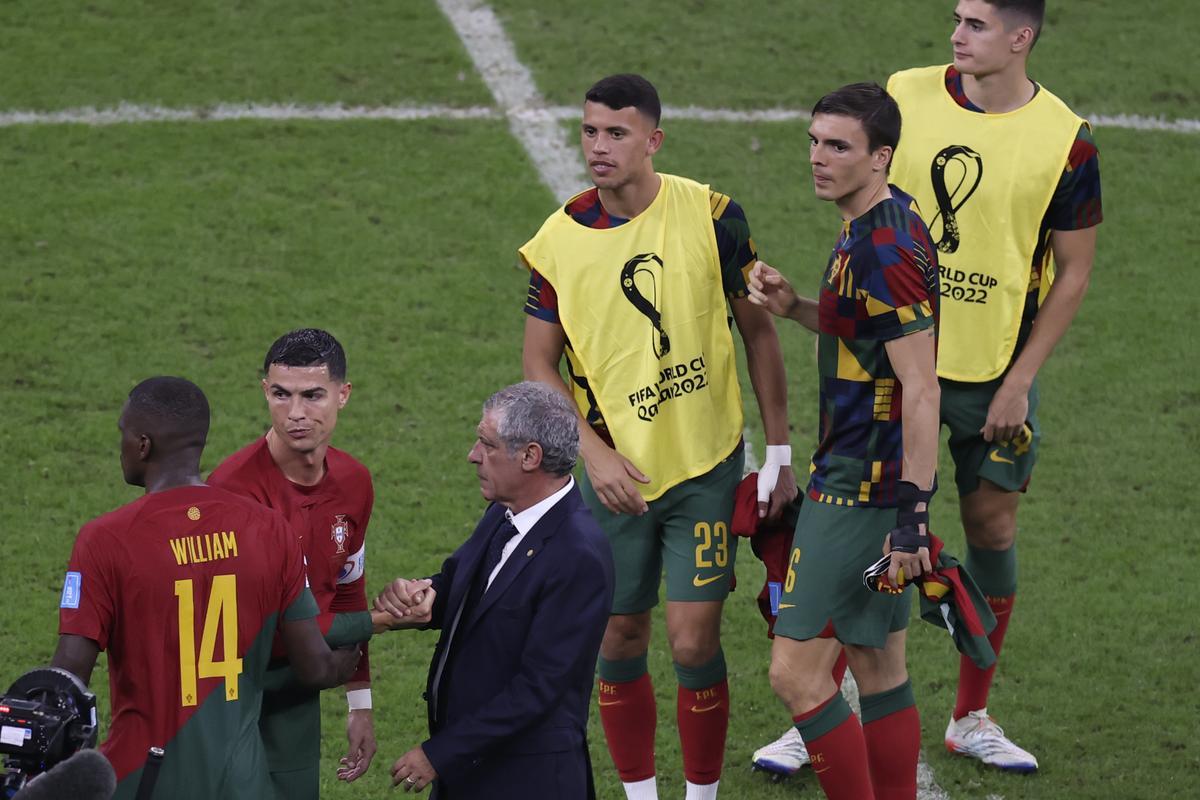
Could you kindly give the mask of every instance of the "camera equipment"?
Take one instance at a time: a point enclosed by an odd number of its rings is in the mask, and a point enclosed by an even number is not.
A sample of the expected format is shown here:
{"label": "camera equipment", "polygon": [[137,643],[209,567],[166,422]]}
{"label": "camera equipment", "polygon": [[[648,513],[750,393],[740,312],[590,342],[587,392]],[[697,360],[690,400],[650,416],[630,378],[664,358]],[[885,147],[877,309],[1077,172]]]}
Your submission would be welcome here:
{"label": "camera equipment", "polygon": [[11,797],[32,777],[48,770],[82,748],[95,747],[97,738],[96,698],[78,678],[66,670],[47,667],[32,670],[18,678],[0,700],[0,753],[4,760],[3,797]]}

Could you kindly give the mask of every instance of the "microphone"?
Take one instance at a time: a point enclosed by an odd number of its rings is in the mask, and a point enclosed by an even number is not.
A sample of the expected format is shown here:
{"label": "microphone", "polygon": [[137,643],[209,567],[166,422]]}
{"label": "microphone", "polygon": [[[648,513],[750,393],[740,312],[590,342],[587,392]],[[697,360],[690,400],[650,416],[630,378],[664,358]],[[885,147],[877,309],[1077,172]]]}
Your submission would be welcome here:
{"label": "microphone", "polygon": [[82,749],[46,772],[34,778],[14,796],[13,800],[60,800],[65,797],[74,800],[110,800],[115,792],[117,783],[114,769],[107,759],[94,749]]}

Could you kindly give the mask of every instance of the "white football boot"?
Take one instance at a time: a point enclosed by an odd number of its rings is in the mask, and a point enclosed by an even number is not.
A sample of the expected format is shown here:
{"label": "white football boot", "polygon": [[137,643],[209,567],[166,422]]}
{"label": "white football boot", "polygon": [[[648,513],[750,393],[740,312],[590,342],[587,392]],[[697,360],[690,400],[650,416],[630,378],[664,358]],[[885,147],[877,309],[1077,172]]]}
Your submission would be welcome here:
{"label": "white football boot", "polygon": [[772,773],[777,776],[790,776],[811,763],[809,754],[800,734],[795,727],[789,727],[785,733],[776,740],[755,751],[752,757],[752,765],[754,769]]}
{"label": "white football boot", "polygon": [[1024,773],[1035,772],[1038,768],[1037,758],[1015,744],[1005,736],[1003,729],[988,716],[986,709],[970,711],[968,715],[958,720],[951,719],[945,734],[945,745],[948,751],[977,759],[986,764],[1003,770]]}

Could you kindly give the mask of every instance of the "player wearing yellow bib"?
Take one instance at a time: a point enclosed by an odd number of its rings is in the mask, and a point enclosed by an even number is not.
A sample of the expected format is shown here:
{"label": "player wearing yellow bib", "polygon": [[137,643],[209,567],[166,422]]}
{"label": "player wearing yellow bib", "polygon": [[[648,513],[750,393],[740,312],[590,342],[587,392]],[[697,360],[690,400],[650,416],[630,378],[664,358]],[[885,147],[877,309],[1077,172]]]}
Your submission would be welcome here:
{"label": "player wearing yellow bib", "polygon": [[[585,95],[581,142],[594,186],[558,209],[519,252],[532,273],[523,354],[526,378],[546,383],[573,397],[584,421],[580,435],[586,474],[580,484],[586,501],[613,543],[617,590],[599,661],[599,707],[611,754],[630,800],[657,798],[654,760],[655,700],[647,669],[650,616],[665,566],[668,635],[678,680],[677,717],[689,800],[715,799],[722,766],[729,710],[725,663],[720,646],[720,615],[733,573],[736,542],[729,530],[735,487],[743,475],[742,411],[729,314],[740,331],[769,446],[759,480],[759,515],[776,516],[797,494],[789,459],[785,369],[771,316],[746,300],[745,273],[757,259],[743,212],[730,198],[693,181],[655,172],[651,159],[663,143],[658,92],[640,75],[615,75],[597,82]],[[571,387],[560,376],[559,365],[565,353]]]}
{"label": "player wearing yellow bib", "polygon": [[[904,135],[893,163],[893,181],[916,198],[939,250],[942,302],[938,371],[942,386],[942,424],[947,426],[968,549],[967,567],[987,596],[999,623],[989,638],[999,654],[1016,593],[1016,517],[1020,494],[1028,484],[1040,436],[1036,417],[1038,372],[1077,313],[1089,282],[1101,212],[1098,161],[1088,125],[1056,97],[1027,76],[1027,60],[1043,23],[1043,0],[960,0],[956,6],[952,65],[896,72],[887,84],[905,119]],[[993,674],[961,659],[958,699],[945,738],[947,748],[1005,770],[1036,771],[1037,758],[1008,740],[985,711]]]}

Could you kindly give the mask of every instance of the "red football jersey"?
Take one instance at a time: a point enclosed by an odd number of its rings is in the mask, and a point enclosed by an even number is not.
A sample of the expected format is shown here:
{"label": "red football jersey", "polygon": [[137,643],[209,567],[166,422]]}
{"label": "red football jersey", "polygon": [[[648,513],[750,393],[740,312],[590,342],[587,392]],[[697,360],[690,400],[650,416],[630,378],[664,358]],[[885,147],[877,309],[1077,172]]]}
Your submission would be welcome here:
{"label": "red football jersey", "polygon": [[236,745],[247,725],[257,719],[262,681],[268,663],[270,643],[281,620],[309,618],[316,612],[306,590],[302,552],[283,516],[233,493],[207,486],[188,486],[150,494],[84,525],[76,538],[61,602],[59,632],[92,638],[109,657],[112,724],[101,750],[114,765],[119,781],[142,766],[150,746],[169,746],[192,717],[181,747],[194,758],[205,761],[210,770],[220,772],[223,759],[238,758]]}
{"label": "red football jersey", "polygon": [[[371,476],[366,467],[345,452],[329,446],[325,458],[325,475],[316,486],[302,486],[289,481],[273,460],[266,439],[263,437],[230,456],[215,469],[209,478],[211,484],[244,495],[281,512],[301,539],[310,587],[320,609],[319,622],[322,632],[328,632],[335,614],[368,611],[364,566],[365,556],[365,536],[373,505],[374,496]],[[367,645],[363,644],[361,661],[352,681],[369,682],[370,676]],[[284,654],[281,645],[277,642],[276,655]]]}

